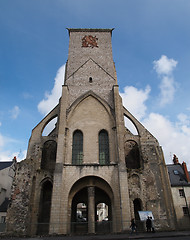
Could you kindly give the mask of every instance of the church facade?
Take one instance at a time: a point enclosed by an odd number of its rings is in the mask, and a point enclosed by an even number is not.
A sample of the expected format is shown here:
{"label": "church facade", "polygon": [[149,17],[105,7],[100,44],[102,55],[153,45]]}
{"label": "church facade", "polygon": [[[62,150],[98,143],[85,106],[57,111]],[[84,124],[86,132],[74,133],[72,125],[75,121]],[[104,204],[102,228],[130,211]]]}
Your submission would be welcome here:
{"label": "church facade", "polygon": [[[18,164],[13,186],[11,201],[7,218],[7,231],[30,235],[43,234],[98,233],[102,228],[110,232],[121,232],[129,230],[131,218],[135,218],[138,222],[139,218],[138,211],[151,211],[154,217],[156,228],[160,230],[170,230],[175,229],[175,214],[171,192],[170,184],[162,150],[156,138],[123,106],[118,87],[116,72],[112,55],[112,45],[111,41],[113,29],[68,29],[69,35],[69,47],[68,60],[66,64],[65,79],[59,104],[33,129],[28,148],[26,159]],[[44,129],[53,119],[58,119],[54,129],[48,136],[41,135]],[[135,136],[125,125],[125,117],[133,123],[137,131]]]}

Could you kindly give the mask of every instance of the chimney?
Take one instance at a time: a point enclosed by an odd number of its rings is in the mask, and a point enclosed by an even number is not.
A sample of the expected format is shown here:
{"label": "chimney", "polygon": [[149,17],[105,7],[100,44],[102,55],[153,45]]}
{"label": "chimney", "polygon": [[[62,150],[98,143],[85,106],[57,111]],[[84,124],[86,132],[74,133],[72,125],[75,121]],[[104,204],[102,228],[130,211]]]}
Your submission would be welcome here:
{"label": "chimney", "polygon": [[183,161],[182,165],[185,175],[187,182],[190,183],[190,178],[187,168],[186,163]]}
{"label": "chimney", "polygon": [[179,162],[177,157],[174,153],[173,156],[173,162],[175,165],[179,164]]}

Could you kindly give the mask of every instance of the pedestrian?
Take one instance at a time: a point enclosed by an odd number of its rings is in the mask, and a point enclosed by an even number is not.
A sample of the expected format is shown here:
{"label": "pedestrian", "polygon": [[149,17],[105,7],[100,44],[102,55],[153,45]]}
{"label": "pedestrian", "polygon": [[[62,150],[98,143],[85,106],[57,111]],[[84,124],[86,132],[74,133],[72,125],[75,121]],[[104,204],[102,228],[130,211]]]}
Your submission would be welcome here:
{"label": "pedestrian", "polygon": [[151,222],[151,226],[152,232],[155,232],[154,221],[152,217],[150,217]]}
{"label": "pedestrian", "polygon": [[133,233],[137,231],[137,226],[135,222],[134,217],[131,221],[131,226],[130,224],[131,232],[132,233]]}
{"label": "pedestrian", "polygon": [[147,232],[151,232],[151,220],[149,216],[148,217],[146,221],[146,226]]}

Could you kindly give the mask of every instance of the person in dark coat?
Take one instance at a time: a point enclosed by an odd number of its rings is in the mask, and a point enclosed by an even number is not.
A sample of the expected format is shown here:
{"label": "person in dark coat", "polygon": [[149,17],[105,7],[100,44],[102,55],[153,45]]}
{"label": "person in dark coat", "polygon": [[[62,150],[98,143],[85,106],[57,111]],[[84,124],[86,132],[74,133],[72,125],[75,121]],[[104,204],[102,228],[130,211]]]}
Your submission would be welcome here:
{"label": "person in dark coat", "polygon": [[151,227],[152,229],[151,223],[152,223],[150,218],[149,215],[146,221],[146,226],[147,232],[151,232]]}
{"label": "person in dark coat", "polygon": [[132,218],[130,227],[131,229],[131,233],[133,233],[137,231],[137,226],[134,219],[133,220]]}
{"label": "person in dark coat", "polygon": [[151,223],[151,229],[154,234],[155,231],[154,222],[152,217],[150,217]]}

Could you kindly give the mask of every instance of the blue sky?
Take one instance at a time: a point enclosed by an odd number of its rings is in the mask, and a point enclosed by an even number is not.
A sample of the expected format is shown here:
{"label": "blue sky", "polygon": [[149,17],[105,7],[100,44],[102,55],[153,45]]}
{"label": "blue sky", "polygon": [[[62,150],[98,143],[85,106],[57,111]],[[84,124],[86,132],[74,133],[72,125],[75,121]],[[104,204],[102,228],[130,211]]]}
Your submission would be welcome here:
{"label": "blue sky", "polygon": [[172,157],[175,152],[181,162],[186,161],[190,171],[190,91],[190,0],[98,0],[94,1],[86,0],[0,0],[0,134],[0,161],[11,160],[15,155],[20,161],[24,156],[32,130],[49,110],[56,104],[60,95],[64,65],[67,61],[69,37],[66,28],[115,28],[112,37],[113,56],[116,66],[118,81],[124,105],[137,117],[158,140],[163,148],[166,162],[172,164]]}

